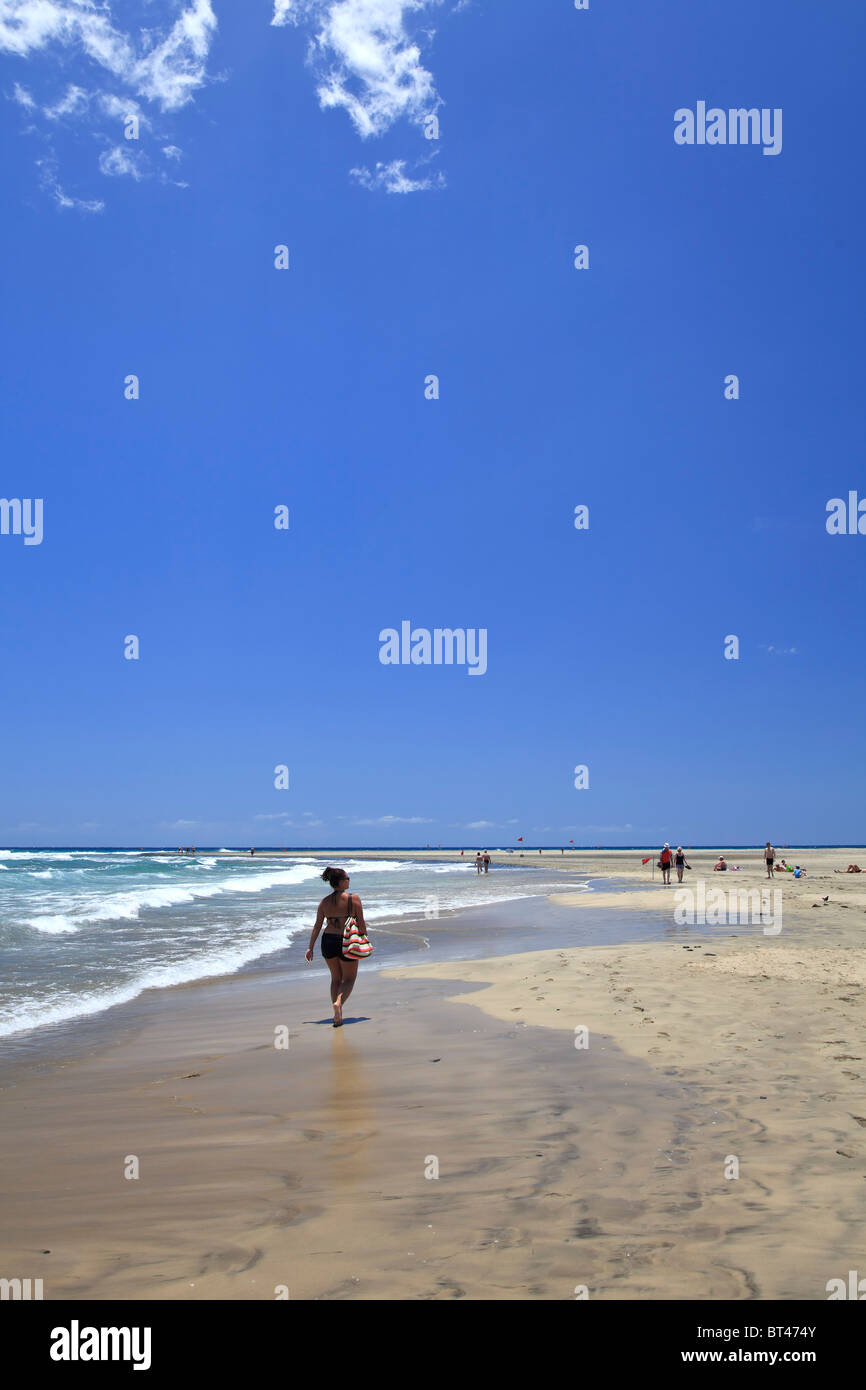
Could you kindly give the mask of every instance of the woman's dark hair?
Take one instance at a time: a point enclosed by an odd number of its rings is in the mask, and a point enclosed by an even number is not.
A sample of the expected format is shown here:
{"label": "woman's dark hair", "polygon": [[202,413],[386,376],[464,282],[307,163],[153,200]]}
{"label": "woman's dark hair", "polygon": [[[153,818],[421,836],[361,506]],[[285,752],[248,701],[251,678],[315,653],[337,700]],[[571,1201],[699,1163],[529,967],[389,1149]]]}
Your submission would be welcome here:
{"label": "woman's dark hair", "polygon": [[333,890],[336,891],[341,881],[347,877],[346,872],[342,869],[328,866],[321,876],[322,880],[328,882]]}

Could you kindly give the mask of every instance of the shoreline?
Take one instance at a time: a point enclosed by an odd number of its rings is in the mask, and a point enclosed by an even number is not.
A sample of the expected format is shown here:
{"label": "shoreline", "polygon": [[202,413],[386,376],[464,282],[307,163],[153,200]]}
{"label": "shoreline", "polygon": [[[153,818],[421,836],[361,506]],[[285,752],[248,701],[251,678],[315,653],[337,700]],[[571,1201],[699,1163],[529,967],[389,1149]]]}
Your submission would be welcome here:
{"label": "shoreline", "polygon": [[[676,926],[671,891],[626,879],[619,889],[518,900],[487,909],[488,926],[466,926],[476,907],[452,914],[470,957],[361,970],[342,1030],[330,1029],[325,976],[253,971],[154,990],[125,1006],[122,1029],[93,1030],[78,1052],[14,1063],[2,1078],[7,1121],[0,1139],[0,1168],[9,1218],[0,1248],[3,1274],[44,1278],[46,1299],[271,1299],[278,1283],[299,1299],[571,1299],[578,1283],[601,1299],[825,1298],[825,1281],[857,1266],[866,1158],[864,987],[866,884],[813,853],[808,879],[784,882],[785,920],[779,936],[765,936],[760,924]],[[655,939],[584,945],[615,911]],[[740,875],[717,876],[751,889],[761,884],[755,863]],[[122,1176],[130,1154],[140,1159],[140,1179]],[[731,1157],[740,1165],[736,1181],[724,1175]],[[440,1167],[437,1181],[424,1175],[433,1157]],[[275,1047],[275,1030],[285,1030],[288,1048]],[[575,1045],[578,1028],[588,1029],[586,1048]]]}

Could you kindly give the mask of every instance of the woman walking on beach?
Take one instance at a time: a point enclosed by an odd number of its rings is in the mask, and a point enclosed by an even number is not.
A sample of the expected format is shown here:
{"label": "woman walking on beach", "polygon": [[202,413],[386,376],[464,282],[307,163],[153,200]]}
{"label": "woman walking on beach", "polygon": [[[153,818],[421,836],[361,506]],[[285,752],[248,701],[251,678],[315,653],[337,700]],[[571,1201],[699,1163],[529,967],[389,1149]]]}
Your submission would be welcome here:
{"label": "woman walking on beach", "polygon": [[331,975],[330,995],[334,1013],[333,1027],[342,1027],[342,1009],[354,988],[359,961],[342,954],[344,928],[347,918],[354,917],[361,935],[366,937],[367,931],[360,899],[349,892],[349,877],[343,869],[328,867],[320,877],[331,885],[332,892],[320,902],[309,946],[304,958],[311,963],[316,939],[322,929],[322,955],[328,965]]}

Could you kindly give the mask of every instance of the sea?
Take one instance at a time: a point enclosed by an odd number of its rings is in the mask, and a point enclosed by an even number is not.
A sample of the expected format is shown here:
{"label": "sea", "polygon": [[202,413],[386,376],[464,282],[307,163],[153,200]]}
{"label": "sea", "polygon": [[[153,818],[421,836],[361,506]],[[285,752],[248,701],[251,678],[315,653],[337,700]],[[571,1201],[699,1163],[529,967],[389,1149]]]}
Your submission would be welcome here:
{"label": "sea", "polygon": [[[91,1016],[136,998],[145,991],[286,963],[287,946],[298,942],[290,957],[298,963],[315,918],[317,903],[329,889],[321,882],[322,861],[297,856],[241,857],[224,850],[186,854],[163,850],[69,849],[0,849],[0,1038]],[[337,860],[350,876],[352,891],[360,895],[370,929],[387,928],[378,943],[397,942],[400,923],[427,922],[431,933],[439,920],[460,909],[482,907],[564,890],[562,875],[543,868],[496,865],[488,875],[477,876],[473,861],[421,862],[402,859],[396,850],[392,858],[376,860],[345,858]],[[388,952],[376,945],[380,964],[387,962]]]}

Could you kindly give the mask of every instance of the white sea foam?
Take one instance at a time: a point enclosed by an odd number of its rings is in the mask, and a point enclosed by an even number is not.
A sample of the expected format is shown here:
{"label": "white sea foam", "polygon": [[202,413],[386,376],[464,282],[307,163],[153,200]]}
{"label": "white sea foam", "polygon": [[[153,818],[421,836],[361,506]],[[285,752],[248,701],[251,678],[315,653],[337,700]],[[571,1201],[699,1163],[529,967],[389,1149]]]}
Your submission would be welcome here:
{"label": "white sea foam", "polygon": [[[148,909],[166,909],[233,892],[255,894],[274,887],[296,885],[315,878],[316,870],[304,865],[297,865],[291,868],[268,870],[232,875],[214,882],[202,883],[176,883],[163,887],[138,887],[100,899],[90,896],[80,905],[73,905],[61,916],[25,918],[25,924],[41,931],[74,931],[84,924],[97,922],[138,920],[141,912]],[[45,923],[64,923],[62,927]]]}
{"label": "white sea foam", "polygon": [[41,917],[29,920],[26,924],[43,933],[53,935],[77,932],[80,928],[63,915],[46,915]]}
{"label": "white sea foam", "polygon": [[285,949],[290,940],[305,929],[305,921],[297,915],[286,920],[269,919],[254,936],[232,946],[227,945],[214,951],[146,969],[122,986],[64,995],[58,992],[41,1000],[29,1000],[16,1006],[15,1011],[0,1015],[0,1037],[55,1023],[60,1023],[94,1014],[136,998],[147,989],[168,987],[193,981],[232,974],[255,959]]}

